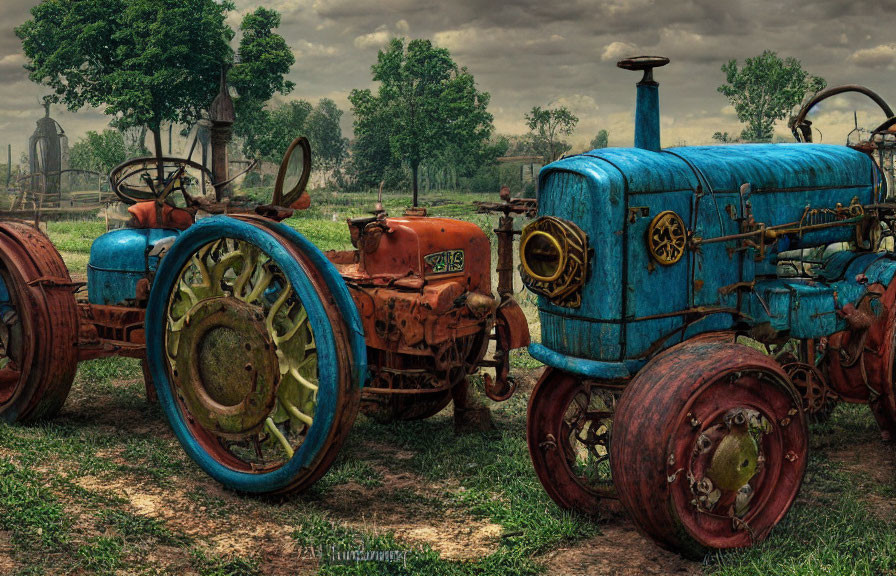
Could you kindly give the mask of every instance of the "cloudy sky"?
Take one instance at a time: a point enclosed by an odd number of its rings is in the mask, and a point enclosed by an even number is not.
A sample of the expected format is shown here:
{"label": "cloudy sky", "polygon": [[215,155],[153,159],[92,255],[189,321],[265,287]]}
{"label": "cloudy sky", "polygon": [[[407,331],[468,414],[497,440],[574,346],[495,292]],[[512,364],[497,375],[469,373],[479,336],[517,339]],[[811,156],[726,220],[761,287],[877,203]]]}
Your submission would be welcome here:
{"label": "cloudy sky", "polygon": [[[295,52],[296,62],[289,77],[297,84],[290,98],[317,99],[328,96],[348,111],[347,92],[372,85],[369,67],[390,37],[427,38],[450,50],[455,60],[473,73],[481,89],[492,94],[491,108],[498,133],[523,134],[523,114],[534,105],[567,105],[581,120],[572,141],[582,148],[601,127],[609,130],[611,146],[631,146],[635,74],[615,68],[617,59],[642,53],[668,56],[673,62],[655,74],[660,82],[664,146],[708,143],[715,130],[739,133],[741,127],[726,99],[715,90],[723,80],[720,66],[731,58],[742,60],[768,49],[800,59],[808,72],[824,77],[829,84],[858,83],[872,87],[896,106],[896,46],[891,35],[896,19],[896,1],[862,2],[839,0],[567,0],[558,3],[541,0],[481,1],[465,0],[238,0],[230,24],[236,28],[243,14],[262,4],[283,14],[282,32]],[[11,143],[18,158],[42,111],[38,100],[48,90],[29,82],[14,28],[29,17],[29,10],[38,0],[3,0],[0,24],[0,146]],[[883,120],[882,114],[858,96],[829,101],[815,119],[827,142],[842,142],[853,123],[853,109],[859,109],[859,125],[870,128]],[[108,120],[96,111],[69,112],[55,109],[53,114],[72,139],[105,126]],[[347,112],[343,129],[350,135],[352,117]]]}

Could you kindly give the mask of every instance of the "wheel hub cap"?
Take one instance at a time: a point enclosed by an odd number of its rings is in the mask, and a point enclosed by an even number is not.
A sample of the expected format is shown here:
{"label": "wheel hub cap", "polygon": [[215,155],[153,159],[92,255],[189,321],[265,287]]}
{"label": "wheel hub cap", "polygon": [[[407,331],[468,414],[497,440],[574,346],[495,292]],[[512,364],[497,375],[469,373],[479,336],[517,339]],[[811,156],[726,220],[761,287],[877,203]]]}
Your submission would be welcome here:
{"label": "wheel hub cap", "polygon": [[223,435],[240,435],[260,429],[275,406],[279,364],[261,309],[232,297],[219,297],[200,301],[188,312],[177,344],[185,352],[177,355],[174,377],[185,406],[193,419],[205,428]]}
{"label": "wheel hub cap", "polygon": [[755,441],[751,435],[745,430],[733,430],[722,439],[712,458],[710,467],[707,472],[707,476],[712,480],[715,485],[724,490],[734,491],[739,489],[743,486],[756,474],[758,461],[759,451]]}

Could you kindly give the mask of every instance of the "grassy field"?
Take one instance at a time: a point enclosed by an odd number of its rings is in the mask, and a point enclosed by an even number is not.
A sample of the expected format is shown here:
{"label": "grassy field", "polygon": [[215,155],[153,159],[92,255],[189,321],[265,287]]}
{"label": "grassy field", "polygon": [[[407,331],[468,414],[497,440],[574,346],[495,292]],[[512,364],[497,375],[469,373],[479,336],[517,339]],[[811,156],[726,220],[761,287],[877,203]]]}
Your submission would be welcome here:
{"label": "grassy field", "polygon": [[[492,407],[498,430],[490,434],[454,436],[450,408],[428,421],[385,425],[360,417],[333,469],[307,493],[284,501],[247,498],[222,489],[184,455],[157,406],[145,402],[140,366],[133,360],[101,360],[82,364],[68,402],[58,419],[36,426],[0,426],[0,575],[171,575],[234,576],[313,574],[338,575],[499,575],[616,576],[632,574],[783,575],[896,575],[896,453],[881,443],[867,408],[841,405],[828,423],[812,426],[810,467],[797,504],[768,541],[750,550],[718,554],[696,564],[655,547],[623,520],[592,519],[558,509],[542,490],[531,468],[525,444],[526,400],[541,367],[523,352],[514,356],[514,371],[524,384],[512,400]],[[316,209],[288,221],[324,248],[348,248],[345,217],[363,215],[374,203],[371,195],[319,195]],[[103,222],[49,223],[49,232],[74,272],[84,273],[91,240],[105,230]],[[490,229],[488,219],[470,213],[469,202],[482,196],[427,197],[434,214],[467,217]],[[402,562],[331,562],[328,551],[399,551]],[[386,196],[387,209],[398,214],[403,198]]]}

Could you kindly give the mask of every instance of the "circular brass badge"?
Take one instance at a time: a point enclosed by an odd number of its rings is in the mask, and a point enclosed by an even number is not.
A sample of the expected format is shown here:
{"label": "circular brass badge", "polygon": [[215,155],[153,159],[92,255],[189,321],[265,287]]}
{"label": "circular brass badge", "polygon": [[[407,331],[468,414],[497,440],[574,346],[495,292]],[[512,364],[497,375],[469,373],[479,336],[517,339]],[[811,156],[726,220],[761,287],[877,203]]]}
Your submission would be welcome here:
{"label": "circular brass badge", "polygon": [[652,257],[659,263],[666,266],[674,264],[681,260],[685,250],[687,236],[684,223],[680,216],[672,211],[664,211],[657,215],[650,224],[648,231],[648,246]]}

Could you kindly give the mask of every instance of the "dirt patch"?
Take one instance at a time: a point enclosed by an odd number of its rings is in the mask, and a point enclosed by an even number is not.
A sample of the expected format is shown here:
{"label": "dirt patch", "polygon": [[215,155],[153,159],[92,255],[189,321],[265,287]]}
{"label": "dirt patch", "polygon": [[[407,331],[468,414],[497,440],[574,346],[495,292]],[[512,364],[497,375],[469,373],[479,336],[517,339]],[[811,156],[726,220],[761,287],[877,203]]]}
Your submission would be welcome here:
{"label": "dirt patch", "polygon": [[846,470],[857,475],[859,481],[866,479],[882,485],[891,486],[896,480],[896,453],[892,446],[883,444],[880,440],[872,440],[829,453],[829,458],[836,462]]}
{"label": "dirt patch", "polygon": [[11,539],[11,533],[7,531],[0,531],[0,574],[12,574],[19,568],[14,558],[15,551]]}
{"label": "dirt patch", "polygon": [[[376,467],[383,478],[383,485],[378,487],[365,487],[353,482],[334,487],[327,495],[323,504],[334,517],[355,529],[374,534],[393,533],[395,537],[412,546],[429,546],[445,559],[456,560],[474,560],[490,555],[496,551],[503,530],[501,526],[456,512],[447,513],[442,510],[436,510],[428,503],[434,495],[446,493],[459,487],[431,482],[410,473],[394,473],[382,467]],[[378,445],[377,450],[387,450],[384,446]]]}
{"label": "dirt patch", "polygon": [[199,576],[192,566],[192,560],[188,551],[183,549],[171,546],[158,546],[146,551],[146,557],[140,559],[145,563],[154,567],[158,567],[166,573],[177,574],[184,576]]}
{"label": "dirt patch", "polygon": [[[121,478],[111,479],[85,476],[76,480],[77,484],[89,491],[111,493],[127,500],[135,514],[164,521],[169,529],[185,534],[207,549],[208,553],[221,557],[254,557],[259,559],[264,573],[274,576],[313,573],[317,566],[316,561],[301,556],[295,541],[291,536],[292,528],[286,525],[273,523],[260,512],[256,511],[222,517],[210,514],[206,506],[187,497],[193,488],[188,481],[179,483],[186,489],[157,489],[135,479]],[[218,489],[214,496],[226,499],[239,499],[234,494]],[[175,561],[175,566],[188,562],[188,557],[179,562]]]}
{"label": "dirt patch", "polygon": [[522,394],[528,396],[534,388],[544,371],[544,368],[540,368],[533,370],[514,370],[513,375],[517,384],[516,395]]}
{"label": "dirt patch", "polygon": [[570,548],[559,549],[541,558],[548,566],[547,575],[552,576],[621,576],[670,575],[695,576],[703,573],[700,564],[686,560],[676,554],[661,549],[649,539],[639,534],[628,520],[620,520],[602,527],[602,535],[579,542]]}
{"label": "dirt patch", "polygon": [[868,504],[868,509],[871,514],[883,520],[890,521],[896,514],[896,501],[877,493],[879,486],[892,487],[896,481],[896,453],[891,445],[886,445],[876,439],[830,453],[829,458],[851,474],[864,501]]}

